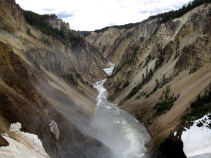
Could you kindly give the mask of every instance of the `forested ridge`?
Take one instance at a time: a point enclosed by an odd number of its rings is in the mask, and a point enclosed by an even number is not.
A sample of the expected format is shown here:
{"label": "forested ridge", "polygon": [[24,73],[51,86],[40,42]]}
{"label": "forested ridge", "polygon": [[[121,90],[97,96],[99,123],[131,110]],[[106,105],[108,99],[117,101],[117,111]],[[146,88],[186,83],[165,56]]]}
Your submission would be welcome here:
{"label": "forested ridge", "polygon": [[81,39],[80,35],[73,34],[71,31],[72,30],[66,31],[65,31],[62,29],[60,30],[56,28],[53,28],[47,21],[48,19],[57,18],[55,14],[48,14],[40,15],[31,11],[25,11],[25,10],[23,11],[26,22],[30,25],[36,28],[42,32],[50,36],[52,36],[56,38],[61,41],[61,42],[65,44],[70,42],[73,47],[77,46]]}
{"label": "forested ridge", "polygon": [[183,5],[182,8],[179,9],[174,11],[174,10],[167,12],[158,14],[158,15],[148,17],[151,19],[159,18],[159,23],[162,24],[160,23],[165,23],[169,21],[170,20],[181,17],[182,16],[188,12],[189,11],[205,3],[210,3],[211,1],[211,0],[195,0],[191,2],[190,1],[187,5]]}
{"label": "forested ridge", "polygon": [[[160,24],[168,22],[168,21],[173,19],[178,18],[185,14],[189,11],[193,9],[202,4],[206,3],[210,3],[211,1],[211,0],[194,0],[192,1],[187,4],[182,6],[180,9],[176,10],[172,10],[168,12],[162,13],[152,16],[151,16],[146,20],[150,19],[154,19],[159,18],[158,23],[160,23]],[[112,27],[114,28],[121,29],[129,29],[140,24],[140,22],[136,22],[138,23],[131,23],[123,25],[118,25],[110,26],[103,28],[99,30],[95,30],[94,32],[100,33],[98,32],[103,32]]]}

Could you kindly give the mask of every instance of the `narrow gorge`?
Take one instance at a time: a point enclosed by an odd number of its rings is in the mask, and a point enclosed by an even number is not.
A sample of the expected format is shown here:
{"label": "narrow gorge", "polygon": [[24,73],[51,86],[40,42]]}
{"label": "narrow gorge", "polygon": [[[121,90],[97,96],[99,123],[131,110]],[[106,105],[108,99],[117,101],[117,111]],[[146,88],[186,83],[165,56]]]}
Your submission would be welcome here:
{"label": "narrow gorge", "polygon": [[[147,144],[151,157],[186,157],[182,151],[183,145],[181,139],[182,127],[186,126],[189,127],[187,117],[183,115],[191,112],[190,103],[194,101],[200,93],[202,96],[206,90],[210,91],[211,72],[210,61],[211,57],[210,32],[210,4],[204,4],[195,8],[178,18],[169,20],[168,22],[160,24],[160,19],[152,17],[131,28],[108,27],[102,31],[93,32],[86,36],[86,40],[98,48],[103,55],[112,62],[116,64],[113,74],[108,79],[106,86],[109,92],[109,98],[113,104],[116,104],[137,118],[148,130],[153,139]],[[203,112],[192,115],[203,117]],[[208,107],[207,113],[211,110],[208,103]],[[175,131],[180,131],[175,135]]]}
{"label": "narrow gorge", "polygon": [[71,30],[69,24],[64,22],[54,14],[48,15],[40,15],[33,12],[24,10],[13,0],[0,0],[0,157],[7,158],[13,157],[60,158],[168,158],[199,157],[211,157],[211,144],[210,140],[211,134],[211,34],[211,5],[209,0],[199,1],[195,0],[177,11],[172,11],[152,16],[141,22],[117,26],[111,26],[98,30],[87,32],[83,36],[82,32]]}
{"label": "narrow gorge", "polygon": [[[98,130],[96,135],[96,131],[90,132],[95,134],[92,136],[97,139],[107,146],[111,148],[113,152],[112,153],[111,158],[130,158],[145,157],[147,149],[146,150],[145,144],[150,141],[150,137],[145,128],[139,124],[137,120],[134,117],[123,110],[113,105],[107,100],[108,94],[107,90],[103,86],[107,79],[105,79],[94,83],[93,87],[97,89],[99,93],[97,97],[97,102],[96,111],[92,125]],[[104,69],[109,77],[112,73],[113,69],[115,65],[110,63],[112,67]]]}

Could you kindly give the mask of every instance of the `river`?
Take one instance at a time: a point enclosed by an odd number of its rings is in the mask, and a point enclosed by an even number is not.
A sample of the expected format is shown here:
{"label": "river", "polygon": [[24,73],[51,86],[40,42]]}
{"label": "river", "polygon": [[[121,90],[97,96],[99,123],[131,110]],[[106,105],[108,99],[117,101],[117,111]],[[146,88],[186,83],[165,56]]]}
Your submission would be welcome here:
{"label": "river", "polygon": [[[92,87],[96,88],[99,93],[97,97],[97,101],[96,112],[94,118],[95,122],[100,130],[97,135],[96,138],[111,149],[112,149],[113,153],[109,158],[141,158],[145,157],[145,153],[147,150],[145,144],[151,139],[144,126],[140,125],[138,121],[131,115],[123,110],[115,106],[112,106],[110,102],[107,100],[108,94],[107,90],[103,85],[107,79],[105,79],[95,83]],[[108,74],[106,75],[111,75],[115,65],[111,63],[108,63],[112,66],[103,70]]]}

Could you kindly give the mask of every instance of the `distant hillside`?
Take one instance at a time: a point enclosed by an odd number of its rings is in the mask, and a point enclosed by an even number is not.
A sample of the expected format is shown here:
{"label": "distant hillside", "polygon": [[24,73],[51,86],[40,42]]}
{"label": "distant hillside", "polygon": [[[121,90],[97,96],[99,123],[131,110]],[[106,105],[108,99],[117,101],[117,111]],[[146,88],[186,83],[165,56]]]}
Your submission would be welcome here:
{"label": "distant hillside", "polygon": [[80,31],[81,34],[85,36],[89,35],[92,31]]}
{"label": "distant hillside", "polygon": [[94,32],[101,33],[99,32],[103,32],[112,27],[114,28],[121,29],[129,29],[140,24],[140,22],[136,22],[138,23],[131,23],[123,25],[118,25],[110,26],[103,28],[99,30],[95,30]]}
{"label": "distant hillside", "polygon": [[[202,4],[206,3],[210,3],[211,1],[211,0],[192,0],[194,1],[190,1],[187,5],[183,5],[180,9],[174,11],[174,10],[167,12],[158,14],[158,15],[151,16],[147,19],[154,19],[159,18],[159,21],[157,21],[161,24],[173,19],[181,17],[183,15],[189,11]],[[121,29],[126,29],[126,30],[131,28],[140,24],[140,22],[136,22],[138,23],[131,23],[123,25],[118,25],[110,26],[97,30],[93,31],[97,33],[103,32],[112,27],[114,28]]]}

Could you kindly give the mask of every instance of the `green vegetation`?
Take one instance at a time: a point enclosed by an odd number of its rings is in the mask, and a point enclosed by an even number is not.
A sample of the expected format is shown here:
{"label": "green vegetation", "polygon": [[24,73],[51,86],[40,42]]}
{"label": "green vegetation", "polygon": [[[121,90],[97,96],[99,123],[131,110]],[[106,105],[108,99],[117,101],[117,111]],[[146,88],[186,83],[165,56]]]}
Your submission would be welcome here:
{"label": "green vegetation", "polygon": [[103,32],[107,30],[112,27],[114,28],[121,29],[126,29],[127,30],[131,28],[140,24],[140,22],[136,22],[138,23],[131,23],[123,25],[118,25],[110,26],[103,28],[99,30],[95,30],[94,32],[101,33],[99,32]]}
{"label": "green vegetation", "polygon": [[32,34],[31,33],[31,29],[29,28],[27,28],[27,34],[31,36]]}
{"label": "green vegetation", "polygon": [[[173,19],[178,18],[185,14],[189,11],[193,9],[202,4],[211,2],[211,0],[193,0],[193,1],[188,3],[187,5],[183,5],[182,8],[179,9],[174,11],[174,10],[167,12],[158,14],[158,15],[151,16],[147,19],[154,19],[159,18],[159,21],[158,21],[161,25],[161,23],[165,23],[170,20]],[[103,28],[99,30],[96,30],[94,31],[98,33],[103,32],[107,30],[112,27],[114,28],[121,29],[129,29],[140,24],[140,22],[136,22],[138,23],[131,23],[123,25],[118,25],[110,26]],[[146,21],[145,19],[144,21]]]}
{"label": "green vegetation", "polygon": [[164,61],[164,58],[162,54],[161,53],[158,57],[158,59],[156,61],[154,70],[155,70],[161,66]]}
{"label": "green vegetation", "polygon": [[190,69],[189,74],[191,74],[197,71],[197,68],[195,67],[191,68],[190,66]]}
{"label": "green vegetation", "polygon": [[142,82],[140,83],[132,89],[130,93],[127,95],[126,99],[129,99],[135,95],[143,86],[144,85],[151,80],[152,76],[153,76],[153,72],[151,68],[149,72],[148,73],[148,68],[146,68],[146,76],[145,78],[144,73],[142,77]]}
{"label": "green vegetation", "polygon": [[129,86],[129,81],[126,81],[123,86],[124,89],[126,87]]}
{"label": "green vegetation", "polygon": [[139,47],[135,47],[134,46],[132,55],[128,55],[122,63],[116,66],[111,76],[110,77],[114,76],[115,75],[127,64],[131,64],[135,59],[135,57],[139,49]]}
{"label": "green vegetation", "polygon": [[150,54],[146,57],[145,58],[145,62],[146,60],[145,67],[147,65],[152,58],[151,54]]}
{"label": "green vegetation", "polygon": [[211,88],[208,89],[210,90],[206,90],[204,94],[205,95],[200,95],[200,93],[197,97],[190,105],[191,108],[189,109],[188,107],[187,112],[187,113],[181,117],[183,121],[183,122],[188,121],[193,121],[201,118],[205,115],[211,112]]}
{"label": "green vegetation", "polygon": [[174,60],[180,55],[177,50],[174,58]]}
{"label": "green vegetation", "polygon": [[177,99],[179,97],[179,93],[177,96],[174,96],[174,94],[170,95],[169,92],[170,94],[170,86],[167,86],[165,91],[164,89],[162,96],[160,97],[158,102],[156,103],[154,108],[156,109],[157,113],[157,114],[161,114],[166,113],[166,111],[170,110],[174,103]]}
{"label": "green vegetation", "polygon": [[39,30],[46,34],[54,37],[58,39],[64,39],[65,37],[63,31],[52,27],[46,20],[50,18],[52,18],[56,16],[55,14],[50,15],[44,14],[46,15],[40,15],[35,13],[31,11],[23,11],[25,19],[29,25],[30,23],[30,25],[35,27]]}
{"label": "green vegetation", "polygon": [[147,98],[152,94],[157,91],[158,88],[162,88],[159,86],[161,85],[157,79],[156,78],[156,82],[155,86],[152,91],[151,91],[144,96]]}
{"label": "green vegetation", "polygon": [[152,90],[144,96],[146,97],[147,98],[152,94],[158,90],[160,88],[161,88],[166,84],[172,80],[172,77],[171,76],[168,78],[165,77],[165,74],[163,74],[163,78],[161,82],[159,82],[157,78],[155,81],[156,83],[154,88],[152,89],[154,90]]}
{"label": "green vegetation", "polygon": [[29,28],[27,28],[27,34],[35,39],[37,38],[31,33],[31,29]]}
{"label": "green vegetation", "polygon": [[115,88],[115,93],[120,90],[121,90],[120,85],[121,87],[121,82],[119,82],[117,86]]}
{"label": "green vegetation", "polygon": [[85,36],[87,36],[93,31],[80,31],[81,34]]}
{"label": "green vegetation", "polygon": [[161,23],[159,24],[164,23],[172,19],[178,18],[185,14],[189,11],[197,7],[198,6],[200,6],[202,4],[211,2],[211,0],[193,0],[193,1],[188,3],[188,5],[183,5],[182,8],[179,9],[174,11],[174,10],[168,12],[157,14],[159,15],[151,16],[150,19],[160,18],[159,23]]}
{"label": "green vegetation", "polygon": [[[56,28],[53,28],[47,21],[48,19],[52,19],[56,18],[56,16],[55,14],[47,15],[49,14],[41,15],[37,14],[31,11],[25,11],[25,10],[23,11],[26,22],[30,25],[36,28],[47,35],[51,36],[58,39],[59,40],[64,44],[70,42],[74,48],[78,43],[79,43],[81,39],[79,35],[78,36],[73,34],[71,31],[64,32],[64,30],[60,30]],[[27,32],[31,37],[31,32],[28,28]]]}
{"label": "green vegetation", "polygon": [[50,46],[52,46],[49,40],[44,38],[42,38],[41,41],[46,44]]}
{"label": "green vegetation", "polygon": [[203,124],[204,123],[200,122],[196,125],[199,127],[203,126]]}
{"label": "green vegetation", "polygon": [[135,115],[136,119],[141,120],[141,116],[138,112],[137,110],[135,113]]}

